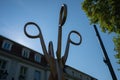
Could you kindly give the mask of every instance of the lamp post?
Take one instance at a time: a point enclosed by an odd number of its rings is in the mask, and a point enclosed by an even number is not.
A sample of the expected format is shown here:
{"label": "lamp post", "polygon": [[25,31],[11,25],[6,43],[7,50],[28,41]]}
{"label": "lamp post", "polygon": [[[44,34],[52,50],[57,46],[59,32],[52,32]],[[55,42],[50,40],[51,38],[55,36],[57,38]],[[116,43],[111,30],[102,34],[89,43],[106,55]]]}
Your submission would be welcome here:
{"label": "lamp post", "polygon": [[109,58],[107,54],[107,52],[102,41],[102,40],[96,27],[96,25],[94,25],[94,28],[97,36],[100,43],[100,45],[102,49],[103,53],[105,57],[105,59],[103,60],[106,65],[107,65],[110,72],[113,80],[117,80],[117,78],[115,74],[112,66]]}

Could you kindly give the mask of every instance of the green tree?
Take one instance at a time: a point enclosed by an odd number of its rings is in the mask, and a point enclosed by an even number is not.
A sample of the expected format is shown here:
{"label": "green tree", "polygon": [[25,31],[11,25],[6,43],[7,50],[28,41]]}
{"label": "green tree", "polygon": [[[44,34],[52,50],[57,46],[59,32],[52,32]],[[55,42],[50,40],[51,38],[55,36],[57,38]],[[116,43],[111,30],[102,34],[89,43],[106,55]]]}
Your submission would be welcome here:
{"label": "green tree", "polygon": [[101,29],[102,29],[102,31],[106,33],[109,32],[107,33],[112,33],[112,32],[116,34],[116,35],[113,39],[113,41],[115,45],[115,49],[114,50],[118,53],[114,56],[118,59],[118,63],[120,64],[120,0],[84,0],[82,4],[82,7],[89,19],[91,24],[99,24]]}
{"label": "green tree", "polygon": [[114,43],[116,47],[115,46],[115,51],[118,53],[114,56],[118,59],[118,64],[120,64],[120,35],[116,36],[118,37],[113,38]]}

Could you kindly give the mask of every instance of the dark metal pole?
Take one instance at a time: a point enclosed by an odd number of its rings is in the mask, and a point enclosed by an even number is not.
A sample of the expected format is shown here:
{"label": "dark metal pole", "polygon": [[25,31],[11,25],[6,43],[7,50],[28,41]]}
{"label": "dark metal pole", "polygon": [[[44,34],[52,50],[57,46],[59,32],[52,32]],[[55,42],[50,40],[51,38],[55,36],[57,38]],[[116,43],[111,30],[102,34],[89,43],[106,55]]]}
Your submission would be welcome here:
{"label": "dark metal pole", "polygon": [[94,28],[97,36],[100,43],[100,45],[103,51],[103,53],[105,57],[104,62],[108,67],[111,74],[113,80],[117,80],[117,78],[115,74],[112,66],[108,56],[105,48],[100,36],[98,31],[96,27],[96,25],[94,25]]}

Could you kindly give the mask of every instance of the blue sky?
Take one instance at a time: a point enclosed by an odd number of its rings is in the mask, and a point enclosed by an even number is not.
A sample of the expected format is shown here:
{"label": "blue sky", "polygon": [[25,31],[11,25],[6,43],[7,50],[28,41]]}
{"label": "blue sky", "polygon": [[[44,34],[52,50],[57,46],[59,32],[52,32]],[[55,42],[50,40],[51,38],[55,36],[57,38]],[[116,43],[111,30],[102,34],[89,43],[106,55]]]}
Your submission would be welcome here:
{"label": "blue sky", "polygon": [[[68,35],[71,30],[75,30],[79,32],[82,36],[83,41],[81,45],[80,46],[76,46],[72,45],[70,47],[69,55],[66,64],[75,68],[96,78],[99,80],[112,80],[111,76],[107,67],[103,62],[103,54],[101,49],[99,43],[92,25],[89,24],[89,21],[85,14],[81,8],[81,2],[83,2],[83,0],[50,0],[1,0],[0,3],[0,35],[2,35],[15,41],[28,47],[41,53],[43,53],[41,47],[41,43],[40,45],[39,39],[31,39],[25,36],[23,30],[25,23],[29,22],[31,21],[36,23],[40,26],[45,42],[46,46],[48,46],[49,41],[53,41],[54,48],[54,52],[56,52],[57,47],[58,27],[59,17],[59,13],[61,6],[63,3],[67,4],[68,12],[67,19],[64,26],[63,27],[62,46],[62,56],[64,52]],[[116,52],[113,51],[114,47],[114,43],[112,42],[112,38],[115,34],[109,34],[102,33],[100,29],[98,28],[106,49],[108,53],[108,55],[113,66],[115,72],[118,79],[120,79],[120,71],[117,70],[120,66],[116,63],[117,61],[114,56]],[[29,33],[35,34],[34,32],[38,30],[34,29],[29,29],[30,31]],[[74,40],[78,38],[76,36],[76,38]]]}

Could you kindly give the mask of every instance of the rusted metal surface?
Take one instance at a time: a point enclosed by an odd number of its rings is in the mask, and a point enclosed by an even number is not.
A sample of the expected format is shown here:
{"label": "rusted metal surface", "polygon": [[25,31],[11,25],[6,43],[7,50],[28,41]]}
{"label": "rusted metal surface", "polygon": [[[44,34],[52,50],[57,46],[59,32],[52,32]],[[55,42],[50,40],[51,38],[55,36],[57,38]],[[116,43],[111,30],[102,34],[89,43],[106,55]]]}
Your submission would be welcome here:
{"label": "rusted metal surface", "polygon": [[[50,67],[50,73],[49,80],[65,80],[64,73],[64,66],[66,62],[68,55],[69,51],[70,43],[76,45],[80,45],[82,41],[82,38],[79,32],[75,31],[74,30],[69,33],[66,46],[65,52],[63,56],[61,58],[61,51],[62,43],[61,45],[62,41],[62,28],[66,20],[67,16],[67,7],[64,3],[61,7],[59,20],[58,33],[58,41],[57,45],[56,58],[55,57],[54,52],[53,45],[52,41],[50,41],[48,47],[48,52],[43,38],[43,36],[40,28],[36,23],[32,22],[29,22],[25,24],[24,28],[24,32],[27,37],[32,38],[39,38],[40,40],[40,41],[44,55],[46,60]],[[28,34],[26,30],[27,26],[30,26],[28,25],[32,25],[34,26],[38,29],[39,33],[40,34],[34,35],[32,35]],[[80,41],[79,42],[75,42],[71,40],[70,36],[72,35],[70,34],[75,34],[79,37]]]}

